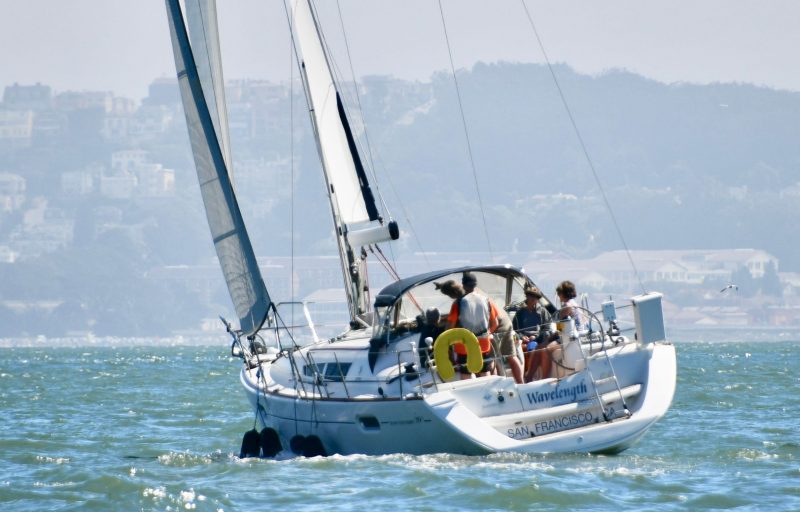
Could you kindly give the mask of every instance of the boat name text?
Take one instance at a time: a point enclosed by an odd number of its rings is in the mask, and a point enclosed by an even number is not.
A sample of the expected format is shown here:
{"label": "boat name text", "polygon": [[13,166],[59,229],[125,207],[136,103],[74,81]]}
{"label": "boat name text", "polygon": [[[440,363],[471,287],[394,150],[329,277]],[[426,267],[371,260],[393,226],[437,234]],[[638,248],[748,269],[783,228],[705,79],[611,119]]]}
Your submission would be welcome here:
{"label": "boat name text", "polygon": [[552,402],[559,402],[564,403],[577,401],[579,395],[585,395],[589,391],[584,380],[570,387],[557,387],[550,391],[540,392],[542,391],[534,391],[526,393],[529,404],[542,404]]}

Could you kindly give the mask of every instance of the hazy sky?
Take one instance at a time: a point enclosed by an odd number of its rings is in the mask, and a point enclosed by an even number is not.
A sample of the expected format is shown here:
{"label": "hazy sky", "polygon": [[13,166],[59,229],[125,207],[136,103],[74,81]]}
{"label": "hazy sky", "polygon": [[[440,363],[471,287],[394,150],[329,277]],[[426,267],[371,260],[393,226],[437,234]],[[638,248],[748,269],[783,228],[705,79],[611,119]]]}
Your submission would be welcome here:
{"label": "hazy sky", "polygon": [[[800,92],[800,0],[784,0],[554,1],[527,1],[552,62],[564,62],[581,72],[597,73],[610,68],[624,68],[664,82],[746,82]],[[62,90],[107,90],[138,99],[146,94],[147,86],[155,77],[175,75],[163,0],[0,0],[0,85],[42,82]],[[402,78],[426,80],[434,71],[449,68],[437,0],[339,0],[356,74],[389,74]],[[519,0],[443,0],[456,67],[466,67],[478,60],[497,61],[543,62]],[[282,0],[218,0],[226,78],[267,78],[279,80],[289,77],[289,46]],[[317,0],[325,32],[340,52],[342,41],[335,0]]]}

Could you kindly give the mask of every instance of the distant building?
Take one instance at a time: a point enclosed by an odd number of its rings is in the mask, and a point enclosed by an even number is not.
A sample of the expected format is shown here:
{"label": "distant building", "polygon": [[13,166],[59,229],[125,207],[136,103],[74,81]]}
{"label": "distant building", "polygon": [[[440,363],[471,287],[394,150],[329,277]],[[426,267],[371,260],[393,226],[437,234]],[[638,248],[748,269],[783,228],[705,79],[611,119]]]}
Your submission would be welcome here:
{"label": "distant building", "polygon": [[46,144],[60,139],[69,131],[69,115],[65,112],[52,109],[36,112],[33,123],[33,145]]}
{"label": "distant building", "polygon": [[157,105],[153,106],[143,106],[139,108],[130,120],[128,127],[128,134],[130,141],[136,143],[153,140],[157,139],[167,132],[175,116],[174,110],[165,106]]}
{"label": "distant building", "polygon": [[0,173],[0,212],[11,212],[21,208],[25,201],[26,195],[26,182],[24,178],[18,175],[10,173]]}
{"label": "distant building", "polygon": [[64,194],[70,196],[78,196],[90,194],[94,191],[94,181],[91,173],[86,171],[69,171],[61,174],[61,189]]}
{"label": "distant building", "polygon": [[180,91],[178,83],[176,78],[158,78],[151,83],[148,88],[148,95],[143,101],[143,105],[152,106],[173,106],[181,103]]}
{"label": "distant building", "polygon": [[99,109],[104,113],[108,113],[113,111],[114,103],[114,97],[112,92],[108,91],[66,91],[56,95],[54,99],[54,104],[56,109],[64,111],[91,109]]}
{"label": "distant building", "polygon": [[753,278],[763,278],[767,269],[771,264],[776,272],[778,269],[778,259],[764,251],[753,249],[734,249],[732,250],[723,250],[715,251],[708,256],[708,261],[719,263],[724,269],[734,271],[743,266],[747,268]]}
{"label": "distant building", "polygon": [[137,178],[138,182],[137,195],[145,197],[158,197],[169,196],[174,193],[175,181],[175,172],[170,169],[166,169],[160,164],[149,163],[145,164],[139,164],[134,167],[133,171]]}
{"label": "distant building", "polygon": [[100,176],[100,193],[104,196],[113,199],[129,199],[134,196],[138,185],[138,181],[135,175],[126,171],[126,172],[111,176]]}
{"label": "distant building", "polygon": [[147,151],[140,149],[127,149],[113,152],[111,156],[111,169],[113,173],[120,173],[133,170],[136,166],[144,164],[148,161],[148,155]]}
{"label": "distant building", "polygon": [[12,85],[5,87],[3,97],[3,104],[5,108],[16,110],[25,110],[38,111],[48,109],[52,107],[52,92],[50,87],[39,83],[27,86],[16,83]]}
{"label": "distant building", "polygon": [[175,185],[175,174],[174,170],[164,168],[162,164],[149,162],[148,152],[141,149],[128,149],[111,153],[111,168],[109,173],[100,178],[100,191],[103,196],[118,199],[130,198],[134,196],[147,197],[161,197],[174,195]]}
{"label": "distant building", "polygon": [[129,135],[129,131],[136,108],[136,102],[130,99],[121,97],[112,97],[110,112],[109,110],[103,118],[103,126],[101,132],[104,139],[111,141],[125,141]]}
{"label": "distant building", "polygon": [[705,283],[729,283],[734,272],[745,267],[753,278],[763,278],[767,266],[772,265],[778,270],[778,259],[764,251],[755,249],[724,249],[722,250],[689,250],[631,251],[631,256],[635,263],[638,277],[631,265],[627,254],[623,251],[606,252],[587,260],[557,260],[537,259],[526,264],[526,268],[548,282],[556,282],[567,278],[598,290],[611,286],[626,290],[633,290],[637,288],[639,279],[644,282],[655,283],[679,283],[689,285],[699,285]]}
{"label": "distant building", "polygon": [[22,259],[37,257],[43,254],[53,252],[66,247],[71,244],[74,234],[74,220],[62,210],[58,208],[49,207],[46,199],[40,197],[31,201],[31,207],[23,213],[23,222],[14,228],[9,236],[9,247]]}
{"label": "distant building", "polygon": [[32,142],[34,116],[32,111],[28,110],[12,110],[0,109],[0,146],[13,148],[30,146]]}
{"label": "distant building", "polygon": [[800,295],[800,273],[792,272],[779,272],[779,279],[783,286],[783,296],[796,296]]}
{"label": "distant building", "polygon": [[264,136],[271,131],[287,126],[289,111],[285,108],[290,89],[286,84],[260,80],[229,81],[226,85],[226,94],[229,106],[228,115],[231,135],[236,137],[249,138]]}
{"label": "distant building", "polygon": [[105,140],[114,141],[123,141],[127,139],[129,135],[129,128],[131,124],[131,116],[126,114],[120,115],[106,115],[103,121],[102,135]]}
{"label": "distant building", "polygon": [[119,115],[128,115],[133,114],[136,110],[136,101],[132,99],[121,97],[114,96],[112,99],[112,105],[111,110],[108,114]]}

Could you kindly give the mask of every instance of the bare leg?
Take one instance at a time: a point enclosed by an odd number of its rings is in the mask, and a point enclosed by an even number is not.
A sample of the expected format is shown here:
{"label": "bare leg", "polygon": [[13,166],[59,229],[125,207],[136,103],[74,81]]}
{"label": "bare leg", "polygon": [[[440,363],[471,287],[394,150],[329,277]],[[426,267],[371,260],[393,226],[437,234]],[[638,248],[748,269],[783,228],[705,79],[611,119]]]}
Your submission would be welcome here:
{"label": "bare leg", "polygon": [[526,382],[532,382],[535,378],[536,372],[542,363],[543,351],[542,349],[536,348],[530,354],[530,362],[526,376]]}
{"label": "bare leg", "polygon": [[543,367],[542,378],[549,378],[551,373],[553,357],[554,352],[560,349],[561,345],[556,342],[551,342],[547,345],[546,350],[542,351],[543,356],[542,369]]}
{"label": "bare leg", "polygon": [[508,357],[507,361],[509,366],[511,369],[513,377],[516,383],[519,384],[523,383],[523,370],[520,361],[513,355]]}

